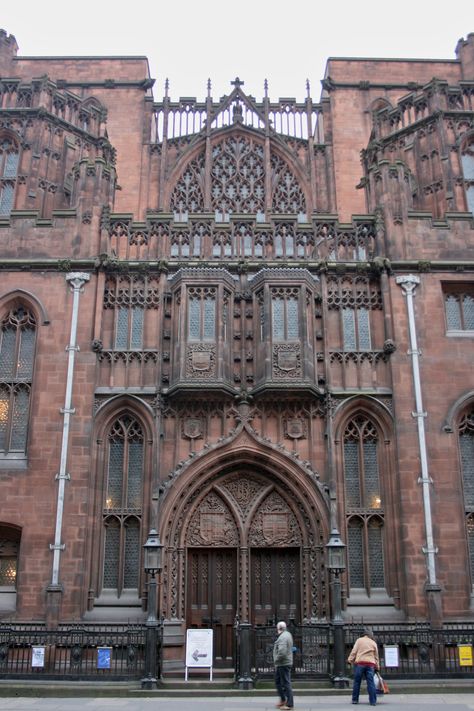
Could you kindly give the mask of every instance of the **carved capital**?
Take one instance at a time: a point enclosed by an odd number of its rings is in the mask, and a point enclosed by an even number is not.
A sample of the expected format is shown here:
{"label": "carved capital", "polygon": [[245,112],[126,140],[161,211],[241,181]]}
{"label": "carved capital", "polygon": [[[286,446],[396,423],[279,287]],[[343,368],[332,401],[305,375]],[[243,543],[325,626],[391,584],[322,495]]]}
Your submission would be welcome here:
{"label": "carved capital", "polygon": [[405,295],[409,294],[413,294],[417,286],[420,282],[420,278],[416,275],[410,274],[396,277],[396,282],[403,290]]}
{"label": "carved capital", "polygon": [[71,272],[66,275],[66,281],[70,282],[70,283],[74,290],[81,290],[85,283],[90,280],[90,274],[82,272]]}

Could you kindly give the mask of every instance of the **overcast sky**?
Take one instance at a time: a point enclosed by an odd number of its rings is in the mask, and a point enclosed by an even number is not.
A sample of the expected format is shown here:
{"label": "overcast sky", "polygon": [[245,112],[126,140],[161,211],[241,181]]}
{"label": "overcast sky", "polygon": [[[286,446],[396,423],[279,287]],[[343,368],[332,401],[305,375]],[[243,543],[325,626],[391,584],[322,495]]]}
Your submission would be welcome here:
{"label": "overcast sky", "polygon": [[169,77],[171,97],[195,96],[201,99],[205,96],[207,79],[211,79],[213,97],[218,98],[231,90],[230,81],[238,75],[245,83],[244,90],[259,99],[263,96],[263,79],[268,78],[270,99],[292,96],[304,99],[306,78],[310,80],[312,96],[317,100],[320,94],[320,85],[328,56],[433,58],[454,59],[457,40],[474,31],[474,0],[457,0],[451,5],[443,5],[434,0],[401,0],[391,3],[380,0],[220,0],[128,0],[82,0],[77,3],[54,0],[41,3],[36,0],[3,2],[0,12],[0,26],[17,39],[20,55],[145,55],[149,58],[151,75],[157,80],[153,92],[156,99],[162,98],[165,77]]}

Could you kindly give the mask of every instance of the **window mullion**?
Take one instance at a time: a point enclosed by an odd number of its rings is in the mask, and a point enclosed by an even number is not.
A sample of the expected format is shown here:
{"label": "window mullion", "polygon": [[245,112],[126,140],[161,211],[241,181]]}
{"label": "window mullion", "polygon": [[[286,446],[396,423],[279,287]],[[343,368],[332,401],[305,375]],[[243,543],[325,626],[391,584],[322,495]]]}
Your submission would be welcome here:
{"label": "window mullion", "polygon": [[365,588],[368,596],[370,597],[371,593],[370,566],[369,555],[368,530],[367,523],[367,518],[364,514],[363,523],[363,565]]}
{"label": "window mullion", "polygon": [[117,579],[118,594],[119,598],[122,595],[124,587],[124,580],[125,558],[125,531],[124,518],[123,513],[120,517],[120,524],[119,547],[118,580]]}

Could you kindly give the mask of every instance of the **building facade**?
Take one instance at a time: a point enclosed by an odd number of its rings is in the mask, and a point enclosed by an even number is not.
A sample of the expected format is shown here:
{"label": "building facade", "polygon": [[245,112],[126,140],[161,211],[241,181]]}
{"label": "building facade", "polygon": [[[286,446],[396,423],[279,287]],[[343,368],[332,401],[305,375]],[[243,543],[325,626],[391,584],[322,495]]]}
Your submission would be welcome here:
{"label": "building facade", "polygon": [[458,42],[454,60],[329,59],[320,101],[288,99],[254,98],[237,77],[222,99],[206,98],[155,99],[145,57],[21,57],[14,37],[0,30],[0,617],[9,620],[109,622],[143,621],[148,597],[142,550],[150,529],[157,529],[164,547],[157,613],[164,618],[167,663],[182,664],[185,629],[193,625],[214,627],[216,662],[230,663],[234,619],[261,625],[282,618],[300,623],[330,619],[331,599],[325,546],[337,530],[346,547],[346,568],[342,575],[342,608],[347,621],[464,620],[473,618],[474,540],[474,34]]}

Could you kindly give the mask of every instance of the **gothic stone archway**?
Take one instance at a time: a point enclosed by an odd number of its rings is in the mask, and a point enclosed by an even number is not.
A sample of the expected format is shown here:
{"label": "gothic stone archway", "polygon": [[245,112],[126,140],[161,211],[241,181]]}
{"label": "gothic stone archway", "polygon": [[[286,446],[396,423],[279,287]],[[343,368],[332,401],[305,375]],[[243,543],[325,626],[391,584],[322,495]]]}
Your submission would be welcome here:
{"label": "gothic stone archway", "polygon": [[186,627],[206,626],[214,629],[216,664],[230,664],[232,659],[232,630],[236,615],[255,624],[265,624],[277,618],[299,621],[324,618],[327,614],[324,563],[324,535],[319,517],[315,516],[303,494],[297,495],[287,480],[255,467],[234,467],[226,472],[217,472],[193,487],[175,510],[167,540],[167,565],[164,570],[163,591],[164,612],[170,618],[186,619]]}

